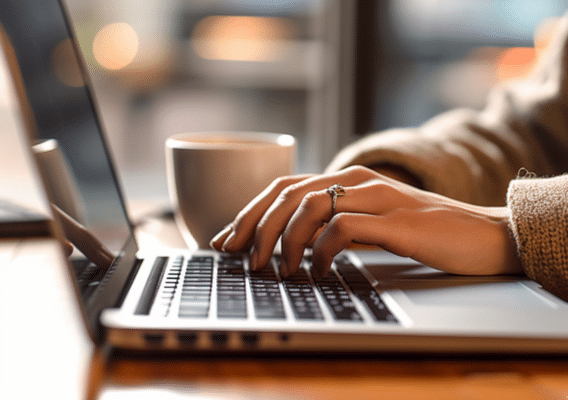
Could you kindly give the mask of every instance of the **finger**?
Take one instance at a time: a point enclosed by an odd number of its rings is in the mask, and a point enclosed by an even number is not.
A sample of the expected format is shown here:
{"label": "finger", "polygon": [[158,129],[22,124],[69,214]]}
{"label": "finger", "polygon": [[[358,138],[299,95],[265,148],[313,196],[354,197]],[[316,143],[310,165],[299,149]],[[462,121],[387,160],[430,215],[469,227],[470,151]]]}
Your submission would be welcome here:
{"label": "finger", "polygon": [[65,235],[69,241],[75,245],[87,258],[99,267],[103,269],[109,268],[114,260],[114,255],[103,243],[81,224],[79,223],[55,205],[52,204],[52,209],[59,218]]}
{"label": "finger", "polygon": [[[282,253],[281,274],[285,276],[295,273],[301,261],[305,248],[315,241],[314,236],[331,217],[332,207],[332,199],[327,189],[322,191],[312,192],[306,195],[290,219],[282,235]],[[408,202],[413,200],[406,196],[402,197],[397,189],[391,186],[391,184],[380,179],[375,179],[357,186],[346,187],[344,195],[336,198],[336,205],[335,212],[340,213],[381,214],[386,211],[390,211],[394,207],[400,206],[403,198]]]}
{"label": "finger", "polygon": [[68,240],[63,240],[62,243],[65,254],[66,257],[70,257],[72,254],[74,250],[74,247],[71,242],[67,241]]}
{"label": "finger", "polygon": [[324,225],[320,227],[308,242],[306,245],[306,248],[311,248],[315,245],[314,244],[325,228],[326,225],[324,223]]}
{"label": "finger", "polygon": [[320,230],[323,224],[329,220],[331,216],[331,201],[330,196],[326,189],[321,191],[312,192],[305,196],[288,223],[282,235],[282,256],[280,266],[280,274],[285,277],[293,274],[297,271],[305,249],[318,230]]}
{"label": "finger", "polygon": [[223,244],[226,240],[228,236],[232,233],[233,229],[233,225],[229,224],[224,228],[216,235],[213,238],[210,242],[210,246],[214,249],[218,251],[223,251]]}
{"label": "finger", "polygon": [[304,180],[286,188],[275,200],[258,223],[254,239],[254,245],[255,251],[252,255],[251,261],[253,270],[256,267],[261,268],[267,264],[270,258],[278,239],[283,232],[291,218],[305,196],[309,193],[326,189],[332,185],[339,183],[344,186],[353,186],[377,177],[377,174],[370,170],[362,167],[354,167],[331,174],[315,176]]}
{"label": "finger", "polygon": [[403,256],[412,256],[416,250],[414,242],[411,238],[412,234],[412,222],[407,218],[405,213],[392,212],[384,216],[366,214],[342,213],[335,216],[327,225],[314,244],[313,249],[313,259],[312,272],[315,277],[322,277],[326,275],[332,263],[334,257],[353,243],[377,245],[396,254]]}
{"label": "finger", "polygon": [[215,238],[213,244],[215,249],[228,252],[236,252],[243,251],[254,235],[256,227],[266,211],[284,189],[289,186],[313,176],[314,175],[297,175],[278,178],[274,181],[263,191],[258,195],[241,210],[228,230],[221,231]]}

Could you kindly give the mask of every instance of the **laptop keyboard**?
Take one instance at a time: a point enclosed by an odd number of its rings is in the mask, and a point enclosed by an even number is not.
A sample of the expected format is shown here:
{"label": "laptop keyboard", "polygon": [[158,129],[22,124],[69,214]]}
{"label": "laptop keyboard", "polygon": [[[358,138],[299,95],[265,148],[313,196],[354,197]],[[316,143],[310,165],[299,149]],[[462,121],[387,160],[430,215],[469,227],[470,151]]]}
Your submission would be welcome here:
{"label": "laptop keyboard", "polygon": [[73,259],[71,262],[74,269],[77,283],[79,290],[84,301],[93,293],[104,277],[106,270],[100,268],[95,264],[86,259]]}
{"label": "laptop keyboard", "polygon": [[241,258],[236,258],[220,257],[217,273],[217,318],[237,318],[246,319],[247,315],[245,271],[243,265],[245,264]]}
{"label": "laptop keyboard", "polygon": [[260,271],[250,272],[251,291],[254,308],[255,318],[263,320],[282,320],[286,318],[283,301],[278,280],[273,268],[270,266]]}
{"label": "laptop keyboard", "polygon": [[[193,257],[187,263],[181,289],[181,293],[179,309],[179,316],[191,318],[205,318],[209,315],[211,300],[213,268],[213,257]],[[177,284],[171,284],[177,289]],[[173,264],[177,267],[178,263]]]}
{"label": "laptop keyboard", "polygon": [[348,293],[336,275],[330,271],[325,278],[316,280],[316,285],[326,301],[330,311],[336,320],[359,321],[363,320],[356,308]]}
{"label": "laptop keyboard", "polygon": [[298,320],[324,320],[323,314],[319,305],[312,285],[309,280],[306,270],[300,269],[296,274],[288,278],[283,281],[283,286],[288,297],[295,317]]}
{"label": "laptop keyboard", "polygon": [[387,307],[370,283],[356,267],[345,258],[336,259],[336,268],[339,273],[352,292],[366,307],[376,321],[398,322],[394,316]]}
{"label": "laptop keyboard", "polygon": [[[275,256],[270,265],[260,271],[249,271],[242,256],[220,255],[217,260],[212,256],[194,256],[186,260],[181,257],[175,258],[165,275],[154,305],[153,314],[167,316],[177,313],[177,317],[205,319],[213,315],[220,319],[230,319],[245,320],[253,316],[258,320],[274,321],[290,319],[301,321],[323,321],[330,317],[335,321],[362,323],[365,319],[365,309],[369,319],[380,322],[397,322],[372,285],[356,266],[351,263],[347,257],[338,257],[335,261],[335,268],[330,271],[325,278],[314,280],[307,270],[302,268],[293,276],[283,279],[278,276],[274,267],[278,260]],[[175,301],[178,291],[179,303]],[[286,311],[292,311],[289,317]],[[214,262],[218,264],[215,269]]]}

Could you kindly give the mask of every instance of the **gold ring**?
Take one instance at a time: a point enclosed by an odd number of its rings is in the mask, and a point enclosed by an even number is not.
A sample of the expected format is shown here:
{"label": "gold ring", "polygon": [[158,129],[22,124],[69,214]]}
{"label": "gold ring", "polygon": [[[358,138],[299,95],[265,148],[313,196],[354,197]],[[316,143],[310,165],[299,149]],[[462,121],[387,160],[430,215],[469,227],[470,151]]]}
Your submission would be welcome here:
{"label": "gold ring", "polygon": [[345,193],[345,189],[339,184],[334,184],[327,189],[327,192],[330,194],[332,201],[331,217],[333,217],[335,214],[336,205],[337,197],[343,196],[347,193]]}

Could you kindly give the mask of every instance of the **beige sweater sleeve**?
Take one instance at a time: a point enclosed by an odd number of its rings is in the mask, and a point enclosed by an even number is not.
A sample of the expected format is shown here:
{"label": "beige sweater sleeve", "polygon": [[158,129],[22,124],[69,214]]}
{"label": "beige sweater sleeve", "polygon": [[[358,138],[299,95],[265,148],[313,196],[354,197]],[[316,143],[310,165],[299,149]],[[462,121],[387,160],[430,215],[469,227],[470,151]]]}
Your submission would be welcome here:
{"label": "beige sweater sleeve", "polygon": [[547,290],[568,301],[568,174],[554,178],[542,179],[518,179],[511,182],[507,195],[507,200],[510,213],[510,223],[520,254],[523,268],[528,276],[539,283]]}
{"label": "beige sweater sleeve", "polygon": [[486,108],[482,111],[456,110],[445,113],[414,129],[395,129],[371,135],[347,147],[339,153],[329,166],[328,171],[337,170],[352,165],[376,166],[382,164],[389,164],[402,167],[420,179],[424,188],[465,202],[484,205],[504,205],[509,182],[514,179],[521,166],[542,176],[553,176],[568,171],[568,13],[562,21],[542,63],[530,79],[495,88],[489,96]]}

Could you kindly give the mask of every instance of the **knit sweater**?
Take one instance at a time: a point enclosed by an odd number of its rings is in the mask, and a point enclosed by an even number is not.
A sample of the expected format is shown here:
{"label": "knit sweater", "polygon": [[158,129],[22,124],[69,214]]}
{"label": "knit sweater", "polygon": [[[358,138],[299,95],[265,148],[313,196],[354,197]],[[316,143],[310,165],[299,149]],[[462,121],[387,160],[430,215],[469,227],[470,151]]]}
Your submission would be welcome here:
{"label": "knit sweater", "polygon": [[523,267],[527,275],[558,296],[568,300],[568,196],[568,180],[565,176],[553,179],[515,179],[519,170],[524,168],[540,176],[553,176],[568,172],[568,12],[562,20],[541,62],[530,77],[521,81],[512,81],[494,88],[489,95],[486,107],[482,111],[466,110],[453,110],[436,117],[415,129],[393,129],[367,136],[342,150],[328,167],[327,172],[353,165],[376,167],[382,165],[394,165],[404,169],[418,179],[424,188],[461,201],[482,205],[508,205],[510,212],[510,224],[516,240]]}
{"label": "knit sweater", "polygon": [[518,179],[511,182],[507,196],[510,213],[510,224],[519,252],[524,270],[530,278],[540,283],[544,288],[562,298],[568,301],[568,174],[554,178],[542,179]]}

